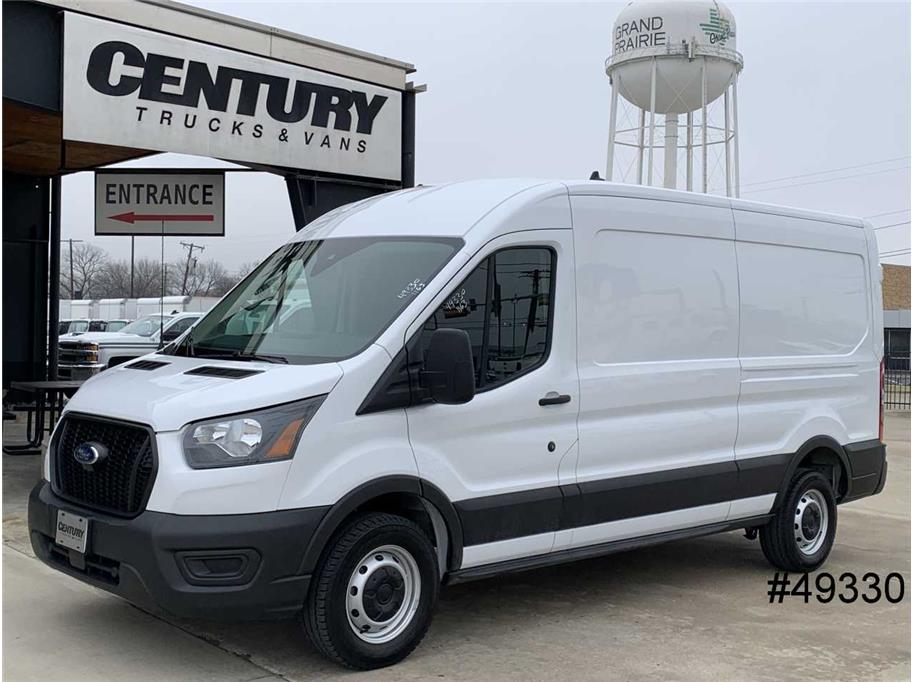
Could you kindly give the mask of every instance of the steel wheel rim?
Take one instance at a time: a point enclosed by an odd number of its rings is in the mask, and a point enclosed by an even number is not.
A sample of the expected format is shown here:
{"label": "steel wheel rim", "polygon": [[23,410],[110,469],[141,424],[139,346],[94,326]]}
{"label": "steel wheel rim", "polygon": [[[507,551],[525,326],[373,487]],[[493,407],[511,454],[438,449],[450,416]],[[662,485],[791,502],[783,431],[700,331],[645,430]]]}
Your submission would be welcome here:
{"label": "steel wheel rim", "polygon": [[800,497],[797,504],[793,524],[795,541],[798,549],[802,554],[809,556],[819,551],[826,539],[829,523],[829,514],[826,499],[822,493],[816,489],[811,489],[804,492]]}
{"label": "steel wheel rim", "polygon": [[349,625],[360,640],[373,644],[381,644],[391,641],[401,634],[411,623],[420,603],[421,579],[417,563],[408,551],[398,545],[384,545],[365,554],[356,566],[348,582],[346,596],[346,606]]}

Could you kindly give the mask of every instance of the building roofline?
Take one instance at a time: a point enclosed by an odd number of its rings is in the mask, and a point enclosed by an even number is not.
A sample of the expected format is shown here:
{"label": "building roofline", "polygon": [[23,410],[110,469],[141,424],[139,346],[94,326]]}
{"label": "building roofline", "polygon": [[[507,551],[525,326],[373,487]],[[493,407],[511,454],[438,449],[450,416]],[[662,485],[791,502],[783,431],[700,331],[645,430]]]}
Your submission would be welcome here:
{"label": "building roofline", "polygon": [[135,0],[135,1],[197,16],[255,31],[272,35],[277,35],[302,44],[314,46],[353,56],[402,69],[407,73],[412,73],[417,70],[413,64],[319,39],[226,14],[170,0]]}
{"label": "building roofline", "polygon": [[170,0],[31,0],[62,10],[169,35],[229,50],[326,72],[403,91],[407,89],[406,76],[417,71],[412,64],[248,20]]}

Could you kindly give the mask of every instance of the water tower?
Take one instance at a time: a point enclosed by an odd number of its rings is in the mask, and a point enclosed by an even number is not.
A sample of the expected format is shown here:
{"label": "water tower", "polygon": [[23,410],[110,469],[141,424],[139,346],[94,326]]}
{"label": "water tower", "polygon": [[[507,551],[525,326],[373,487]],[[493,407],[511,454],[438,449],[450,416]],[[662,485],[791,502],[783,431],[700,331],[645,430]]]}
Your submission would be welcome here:
{"label": "water tower", "polygon": [[736,50],[735,21],[728,7],[712,0],[631,1],[614,23],[612,56],[606,61],[606,71],[612,85],[606,179],[706,192],[724,190],[727,196],[739,196],[737,81],[744,61]]}

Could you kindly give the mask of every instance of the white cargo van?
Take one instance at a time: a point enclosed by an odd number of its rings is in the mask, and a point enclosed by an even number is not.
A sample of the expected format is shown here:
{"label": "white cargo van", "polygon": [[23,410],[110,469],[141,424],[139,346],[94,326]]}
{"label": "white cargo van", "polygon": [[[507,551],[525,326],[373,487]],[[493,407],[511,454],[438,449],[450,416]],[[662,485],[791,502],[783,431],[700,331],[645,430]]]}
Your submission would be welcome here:
{"label": "white cargo van", "polygon": [[741,529],[759,537],[765,555],[779,570],[806,571],[821,566],[833,545],[838,504],[881,491],[887,474],[881,424],[880,370],[882,354],[880,273],[873,231],[862,221],[717,197],[604,183],[501,180],[415,188],[345,206],[314,222],[268,258],[172,347],[105,372],[79,389],[53,435],[41,482],[30,498],[29,521],[34,552],[60,571],[144,605],[191,617],[303,617],[306,631],[321,653],[351,667],[370,668],[398,662],[418,644],[429,625],[440,585],[583,558],[673,539]]}

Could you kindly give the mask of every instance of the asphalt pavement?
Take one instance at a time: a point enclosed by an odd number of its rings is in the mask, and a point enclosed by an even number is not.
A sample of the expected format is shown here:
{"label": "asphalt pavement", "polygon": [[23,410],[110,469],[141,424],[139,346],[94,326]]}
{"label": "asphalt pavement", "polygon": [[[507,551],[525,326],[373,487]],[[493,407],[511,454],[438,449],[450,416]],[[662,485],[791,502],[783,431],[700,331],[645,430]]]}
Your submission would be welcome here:
{"label": "asphalt pavement", "polygon": [[[909,414],[888,414],[886,434],[890,474],[883,494],[839,507],[837,543],[823,571],[839,575],[874,573],[882,580],[895,571],[903,577],[906,596],[898,603],[831,600],[828,604],[789,595],[780,603],[769,603],[767,582],[775,573],[761,555],[760,547],[737,532],[662,545],[571,564],[444,588],[434,622],[425,641],[405,662],[373,673],[347,673],[318,657],[296,622],[239,624],[179,620],[145,612],[117,598],[59,574],[36,561],[28,544],[25,517],[27,492],[40,475],[39,457],[3,457],[3,678],[12,682],[63,677],[69,680],[295,680],[345,678],[380,680],[445,679],[460,680],[653,679],[674,680],[910,680],[910,475]],[[17,428],[4,423],[5,438]]]}

